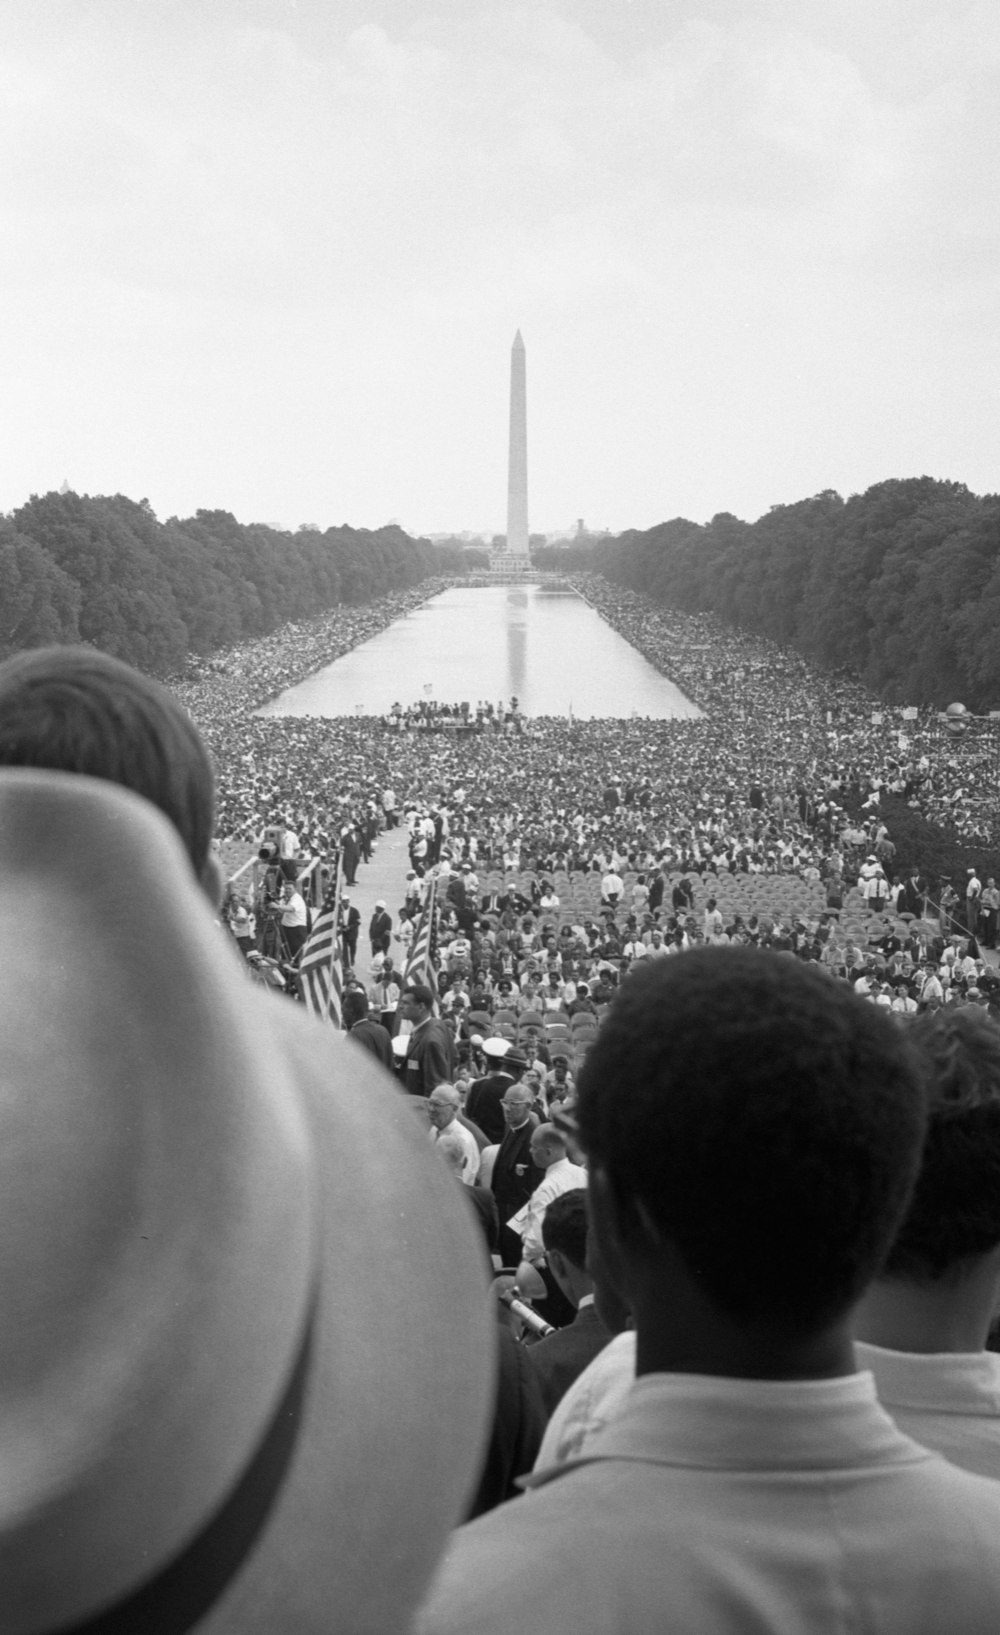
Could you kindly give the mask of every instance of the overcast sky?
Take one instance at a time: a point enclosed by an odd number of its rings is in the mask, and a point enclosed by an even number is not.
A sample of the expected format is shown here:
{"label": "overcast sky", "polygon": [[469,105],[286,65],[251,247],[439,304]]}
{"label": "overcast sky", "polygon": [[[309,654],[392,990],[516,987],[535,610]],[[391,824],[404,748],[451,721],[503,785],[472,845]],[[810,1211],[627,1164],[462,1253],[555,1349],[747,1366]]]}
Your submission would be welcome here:
{"label": "overcast sky", "polygon": [[991,493],[1000,489],[1000,8],[989,0],[305,0],[2,0],[0,33],[0,511],[56,486],[149,499],[160,517],[220,506],[245,521],[376,526],[394,518],[412,532],[505,527],[509,346],[518,327],[527,347],[530,525],[542,532],[585,521],[617,530],[728,510],[746,518],[829,487],[853,493],[880,479],[930,473]]}

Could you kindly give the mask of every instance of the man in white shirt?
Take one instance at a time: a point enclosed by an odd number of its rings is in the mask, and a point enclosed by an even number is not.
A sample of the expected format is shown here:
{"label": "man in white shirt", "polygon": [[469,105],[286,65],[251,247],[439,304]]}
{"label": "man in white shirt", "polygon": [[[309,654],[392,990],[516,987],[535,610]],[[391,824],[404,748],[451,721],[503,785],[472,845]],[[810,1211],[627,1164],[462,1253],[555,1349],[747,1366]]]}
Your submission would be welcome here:
{"label": "man in white shirt", "polygon": [[1000,1029],[976,1007],[942,1009],[915,1019],[907,1033],[930,1083],[930,1117],[917,1187],[884,1268],[863,1299],[856,1318],[858,1363],[873,1372],[880,1400],[905,1432],[959,1466],[995,1478],[1000,1477],[1000,1356],[985,1347],[1000,1294]]}
{"label": "man in white shirt", "polygon": [[851,1315],[893,1241],[919,1167],[925,1120],[921,1081],[904,1034],[885,1013],[814,969],[757,949],[697,949],[677,959],[645,962],[626,978],[580,1073],[578,1107],[581,1141],[590,1158],[588,1187],[592,1230],[615,1287],[634,1315],[637,1377],[620,1414],[577,1460],[531,1476],[528,1495],[458,1530],[417,1624],[422,1635],[492,1634],[544,1624],[546,1635],[655,1635],[742,1635],[749,1629],[781,1630],[782,1635],[940,1635],[941,1629],[991,1635],[1000,1627],[1000,1485],[958,1469],[903,1435],[878,1403],[870,1375],[855,1371]]}
{"label": "man in white shirt", "polygon": [[431,1124],[430,1139],[435,1144],[447,1134],[449,1146],[461,1148],[462,1164],[456,1169],[460,1180],[468,1186],[474,1185],[480,1169],[480,1149],[473,1134],[457,1119],[462,1105],[458,1090],[450,1084],[444,1083],[437,1086],[428,1099],[428,1112]]}
{"label": "man in white shirt", "polygon": [[[581,1166],[569,1161],[565,1136],[552,1124],[546,1123],[537,1126],[530,1139],[529,1152],[534,1163],[545,1170],[545,1177],[532,1194],[523,1212],[522,1260],[535,1269],[546,1259],[542,1235],[542,1225],[547,1207],[558,1197],[569,1190],[587,1187],[587,1171]],[[532,1288],[519,1281],[519,1285],[531,1294]],[[543,1285],[533,1291],[540,1295],[546,1292]]]}
{"label": "man in white shirt", "polygon": [[283,887],[281,903],[281,928],[290,959],[295,959],[307,937],[308,916],[305,900],[297,888],[293,880],[286,880]]}
{"label": "man in white shirt", "polygon": [[602,902],[607,906],[616,907],[624,890],[624,882],[612,866],[603,876],[601,883]]}
{"label": "man in white shirt", "polygon": [[294,881],[298,872],[298,862],[300,851],[300,840],[298,834],[292,829],[290,818],[286,817],[280,839],[278,852],[281,871],[285,878]]}

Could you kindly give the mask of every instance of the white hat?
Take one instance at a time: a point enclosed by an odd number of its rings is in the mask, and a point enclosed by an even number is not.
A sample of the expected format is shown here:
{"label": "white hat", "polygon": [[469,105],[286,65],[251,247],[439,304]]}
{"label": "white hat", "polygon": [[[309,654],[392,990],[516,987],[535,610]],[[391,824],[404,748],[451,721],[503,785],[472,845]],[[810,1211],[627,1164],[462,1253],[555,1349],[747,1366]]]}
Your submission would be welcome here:
{"label": "white hat", "polygon": [[297,1006],[252,984],[222,942],[175,830],[151,804],[112,784],[78,775],[22,770],[0,772],[0,913],[19,924],[18,959],[0,968],[0,1051],[4,1082],[4,1139],[0,1146],[0,1299],[8,1316],[0,1343],[0,1394],[5,1476],[0,1522],[0,1603],[9,1635],[117,1621],[121,1628],[151,1629],[150,1607],[203,1635],[301,1635],[316,1629],[406,1627],[467,1498],[492,1385],[479,1249],[451,1177],[433,1162],[405,1103],[363,1053]]}
{"label": "white hat", "polygon": [[509,1041],[502,1037],[491,1037],[485,1039],[483,1045],[484,1054],[495,1059],[501,1059],[506,1056],[510,1048]]}

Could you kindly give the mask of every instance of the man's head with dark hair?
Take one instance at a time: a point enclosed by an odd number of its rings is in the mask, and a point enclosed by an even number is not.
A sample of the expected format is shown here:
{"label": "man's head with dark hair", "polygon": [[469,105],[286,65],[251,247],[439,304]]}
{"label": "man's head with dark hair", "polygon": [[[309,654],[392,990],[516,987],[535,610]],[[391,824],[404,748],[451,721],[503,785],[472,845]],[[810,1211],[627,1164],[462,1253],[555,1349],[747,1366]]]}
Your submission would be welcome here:
{"label": "man's head with dark hair", "polygon": [[908,1031],[927,1085],[929,1117],[920,1170],[913,1196],[885,1263],[884,1276],[929,1283],[1000,1246],[1000,1028],[978,1007],[938,1010],[915,1018]]}
{"label": "man's head with dark hair", "polygon": [[0,665],[0,764],[82,773],[123,785],[157,805],[178,830],[197,875],[211,894],[217,883],[211,848],[215,811],[214,774],[206,746],[186,711],[166,688],[111,656],[83,646],[54,646],[17,653]]}
{"label": "man's head with dark hair", "polygon": [[401,996],[401,1004],[408,1009],[412,1007],[417,1007],[426,1015],[431,1015],[435,1001],[435,994],[428,985],[416,983],[407,985],[404,989]]}
{"label": "man's head with dark hair", "polygon": [[627,1283],[642,1343],[643,1303],[653,1313],[668,1278],[679,1284],[701,1323],[756,1334],[757,1369],[765,1372],[783,1344],[801,1350],[811,1337],[846,1326],[847,1316],[883,1260],[907,1203],[918,1165],[925,1120],[921,1088],[903,1035],[886,1016],[816,970],[754,949],[714,947],[643,965],[626,978],[580,1073],[577,1110],[583,1146],[591,1159],[591,1201],[608,1264]]}
{"label": "man's head with dark hair", "polygon": [[541,1235],[546,1252],[558,1251],[577,1269],[584,1270],[586,1266],[588,1218],[585,1188],[575,1188],[558,1196],[547,1206],[542,1220]]}
{"label": "man's head with dark hair", "polygon": [[342,1016],[345,1027],[349,1028],[369,1015],[369,1003],[367,995],[362,988],[355,987],[349,987],[344,992],[342,1004]]}

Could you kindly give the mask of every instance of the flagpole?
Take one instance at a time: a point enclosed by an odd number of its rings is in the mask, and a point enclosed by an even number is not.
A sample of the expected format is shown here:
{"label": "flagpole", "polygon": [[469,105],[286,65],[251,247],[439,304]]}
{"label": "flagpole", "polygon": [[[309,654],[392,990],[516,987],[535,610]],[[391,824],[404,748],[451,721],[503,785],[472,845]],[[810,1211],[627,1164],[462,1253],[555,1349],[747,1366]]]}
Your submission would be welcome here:
{"label": "flagpole", "polygon": [[[343,876],[342,867],[342,848],[338,847],[335,860],[335,891],[333,911],[333,920],[334,934],[331,941],[329,975],[331,1000],[335,992],[334,974],[337,959],[342,956],[342,945],[340,935],[340,917]],[[338,1029],[342,1024],[340,1014],[337,1018]],[[346,968],[343,976],[346,981]]]}

